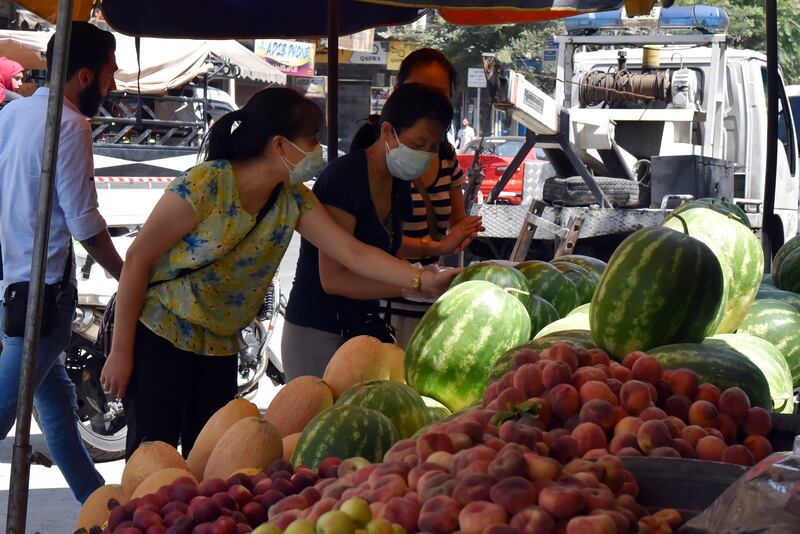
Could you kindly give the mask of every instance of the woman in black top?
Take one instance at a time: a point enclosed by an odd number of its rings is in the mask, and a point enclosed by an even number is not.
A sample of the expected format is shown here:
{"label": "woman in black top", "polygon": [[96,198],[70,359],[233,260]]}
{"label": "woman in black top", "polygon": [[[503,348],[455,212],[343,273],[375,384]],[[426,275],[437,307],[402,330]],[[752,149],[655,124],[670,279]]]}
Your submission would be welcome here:
{"label": "woman in black top", "polygon": [[[410,183],[429,167],[450,124],[453,113],[449,100],[435,89],[419,84],[407,84],[396,89],[385,105],[381,117],[379,138],[365,150],[353,152],[334,161],[322,172],[314,187],[315,194],[341,226],[361,241],[397,256],[403,241],[403,223],[411,211]],[[400,288],[386,284],[373,282],[350,271],[303,239],[293,287],[288,304],[282,342],[282,352],[287,380],[303,375],[321,376],[332,355],[345,340],[345,336],[354,334],[379,313],[379,299],[400,296]]]}

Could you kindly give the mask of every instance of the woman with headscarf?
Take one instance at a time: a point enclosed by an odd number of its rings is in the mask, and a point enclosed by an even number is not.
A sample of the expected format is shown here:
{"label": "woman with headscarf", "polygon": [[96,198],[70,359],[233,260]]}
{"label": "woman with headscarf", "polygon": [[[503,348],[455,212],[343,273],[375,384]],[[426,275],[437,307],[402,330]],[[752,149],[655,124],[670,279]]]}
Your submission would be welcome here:
{"label": "woman with headscarf", "polygon": [[4,57],[0,57],[0,110],[10,101],[22,97],[16,92],[21,87],[23,80],[23,76],[25,69],[22,65],[17,62]]}

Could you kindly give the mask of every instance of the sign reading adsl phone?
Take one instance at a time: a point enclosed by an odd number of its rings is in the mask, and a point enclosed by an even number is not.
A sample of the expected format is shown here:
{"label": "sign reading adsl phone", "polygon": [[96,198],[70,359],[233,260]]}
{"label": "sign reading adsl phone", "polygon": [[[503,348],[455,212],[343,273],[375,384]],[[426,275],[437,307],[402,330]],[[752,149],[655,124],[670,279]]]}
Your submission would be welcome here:
{"label": "sign reading adsl phone", "polygon": [[315,75],[315,53],[316,47],[314,43],[298,41],[275,39],[256,39],[254,49],[255,53],[288,75],[308,77]]}

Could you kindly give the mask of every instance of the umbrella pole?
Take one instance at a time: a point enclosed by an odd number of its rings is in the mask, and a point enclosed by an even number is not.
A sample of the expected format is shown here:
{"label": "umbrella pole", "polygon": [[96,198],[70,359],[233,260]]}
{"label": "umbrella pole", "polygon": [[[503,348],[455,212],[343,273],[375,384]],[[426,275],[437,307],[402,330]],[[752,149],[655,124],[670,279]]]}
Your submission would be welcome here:
{"label": "umbrella pole", "polygon": [[31,459],[30,432],[33,398],[35,387],[34,380],[41,322],[43,313],[43,300],[51,215],[62,110],[73,6],[73,0],[59,0],[57,17],[58,25],[55,37],[50,89],[44,138],[42,165],[31,271],[30,287],[24,336],[16,421],[16,431],[14,440],[7,513],[7,534],[25,534]]}
{"label": "umbrella pole", "polygon": [[328,138],[328,145],[327,150],[329,163],[338,156],[338,106],[339,58],[338,54],[339,44],[339,32],[340,0],[328,0],[328,83],[327,106]]}
{"label": "umbrella pole", "polygon": [[767,141],[762,230],[762,245],[765,255],[765,272],[771,272],[773,236],[768,233],[773,218],[776,184],[778,143],[778,86],[780,82],[778,72],[777,0],[765,0],[767,67]]}

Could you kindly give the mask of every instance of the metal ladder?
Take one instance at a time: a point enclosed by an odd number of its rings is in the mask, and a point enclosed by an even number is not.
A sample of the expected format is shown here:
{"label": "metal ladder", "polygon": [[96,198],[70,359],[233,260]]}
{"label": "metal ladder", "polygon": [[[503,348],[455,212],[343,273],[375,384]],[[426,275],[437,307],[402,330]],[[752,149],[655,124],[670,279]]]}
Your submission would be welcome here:
{"label": "metal ladder", "polygon": [[535,234],[537,227],[552,234],[558,239],[559,243],[555,252],[554,258],[573,253],[583,224],[583,218],[578,216],[570,216],[567,225],[563,227],[542,217],[546,206],[541,200],[535,200],[531,204],[522,227],[516,241],[509,260],[513,262],[520,262],[525,261]]}

